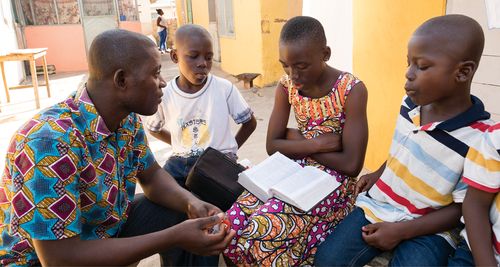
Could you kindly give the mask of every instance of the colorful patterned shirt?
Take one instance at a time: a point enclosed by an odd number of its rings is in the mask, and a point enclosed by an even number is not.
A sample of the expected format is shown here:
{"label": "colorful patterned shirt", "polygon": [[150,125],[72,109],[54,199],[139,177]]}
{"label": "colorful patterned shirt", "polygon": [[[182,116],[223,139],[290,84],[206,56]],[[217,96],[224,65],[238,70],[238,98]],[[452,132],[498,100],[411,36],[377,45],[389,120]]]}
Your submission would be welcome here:
{"label": "colorful patterned shirt", "polygon": [[84,88],[78,92],[72,94],[69,98],[38,114],[19,129],[12,139],[7,152],[6,163],[0,188],[0,265],[17,265],[26,266],[39,263],[31,240],[55,240],[73,237],[79,235],[82,240],[99,239],[115,236],[127,218],[129,209],[135,193],[136,177],[138,172],[148,168],[155,160],[148,147],[146,138],[139,116],[133,113],[126,117],[115,132],[109,131]]}
{"label": "colorful patterned shirt", "polygon": [[[490,209],[489,217],[492,226],[493,242],[492,247],[498,265],[500,262],[500,193],[500,123],[497,123],[488,129],[481,140],[478,150],[470,148],[465,163],[463,177],[464,182],[470,186],[483,191],[491,193],[496,195]],[[468,242],[466,230],[464,229],[462,234]]]}
{"label": "colorful patterned shirt", "polygon": [[[358,196],[356,204],[364,210],[366,218],[371,222],[396,222],[414,219],[454,203],[462,203],[467,186],[463,182],[461,178],[466,155],[470,148],[477,149],[476,145],[483,132],[492,124],[489,113],[484,110],[484,106],[478,98],[472,96],[471,100],[473,104],[468,110],[448,120],[421,125],[420,120],[420,106],[415,105],[408,96],[403,99],[386,166],[381,176],[369,191]],[[447,239],[451,245],[455,245],[458,238],[458,231],[454,231],[453,236],[448,233],[439,234]]]}

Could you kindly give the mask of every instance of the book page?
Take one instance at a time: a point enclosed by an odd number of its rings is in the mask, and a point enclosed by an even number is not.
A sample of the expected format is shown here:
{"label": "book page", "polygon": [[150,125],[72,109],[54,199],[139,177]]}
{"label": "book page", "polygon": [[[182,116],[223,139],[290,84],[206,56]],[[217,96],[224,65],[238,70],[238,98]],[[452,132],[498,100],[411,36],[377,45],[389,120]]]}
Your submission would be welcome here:
{"label": "book page", "polygon": [[[272,186],[284,179],[301,170],[302,168],[299,164],[290,159],[278,152],[276,152],[265,160],[253,167],[241,173],[239,176],[238,182],[248,190],[256,195],[261,200],[265,201],[270,197],[269,190]],[[265,191],[267,196],[262,195]],[[259,188],[256,191],[255,187]]]}
{"label": "book page", "polygon": [[309,210],[323,199],[341,184],[335,180],[336,179],[327,173],[320,170],[314,167],[308,166],[272,187],[271,192],[278,198],[305,211]]}

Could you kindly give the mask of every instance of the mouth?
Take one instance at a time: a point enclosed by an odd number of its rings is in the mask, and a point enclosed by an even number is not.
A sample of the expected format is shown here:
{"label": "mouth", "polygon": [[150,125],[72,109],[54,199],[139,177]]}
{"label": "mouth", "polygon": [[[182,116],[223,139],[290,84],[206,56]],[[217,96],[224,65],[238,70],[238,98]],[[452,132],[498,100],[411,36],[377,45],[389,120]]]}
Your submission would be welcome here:
{"label": "mouth", "polygon": [[293,81],[292,82],[295,88],[296,86],[297,89],[303,87],[303,84],[299,82]]}
{"label": "mouth", "polygon": [[202,80],[206,79],[208,75],[205,73],[196,73],[195,75],[196,79],[201,80]]}

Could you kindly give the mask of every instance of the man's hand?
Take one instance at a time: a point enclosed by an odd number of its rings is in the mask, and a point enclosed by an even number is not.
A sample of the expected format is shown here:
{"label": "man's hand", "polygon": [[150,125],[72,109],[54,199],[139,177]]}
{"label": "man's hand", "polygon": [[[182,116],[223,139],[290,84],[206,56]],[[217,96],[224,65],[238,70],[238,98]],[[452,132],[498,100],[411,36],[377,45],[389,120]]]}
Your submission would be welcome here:
{"label": "man's hand", "polygon": [[187,214],[188,218],[192,219],[197,218],[212,216],[222,212],[219,208],[209,203],[200,200],[196,198],[193,198],[189,203],[187,209]]}
{"label": "man's hand", "polygon": [[368,174],[367,174],[360,177],[356,185],[356,191],[355,193],[356,195],[362,192],[367,191],[374,185],[379,178],[381,176],[376,172]]}
{"label": "man's hand", "polygon": [[[223,223],[224,213],[219,213],[219,214],[208,217],[187,220],[175,226],[179,234],[178,239],[178,246],[184,249],[199,255],[218,255],[225,249],[235,234],[235,231],[230,229]],[[218,224],[222,230],[212,234],[210,230]]]}
{"label": "man's hand", "polygon": [[383,251],[391,250],[399,244],[403,240],[402,235],[398,223],[382,222],[381,223],[369,224],[362,227],[362,237],[366,243]]}
{"label": "man's hand", "polygon": [[314,142],[317,149],[317,153],[342,151],[342,137],[340,134],[332,133],[326,133],[318,136],[312,139]]}

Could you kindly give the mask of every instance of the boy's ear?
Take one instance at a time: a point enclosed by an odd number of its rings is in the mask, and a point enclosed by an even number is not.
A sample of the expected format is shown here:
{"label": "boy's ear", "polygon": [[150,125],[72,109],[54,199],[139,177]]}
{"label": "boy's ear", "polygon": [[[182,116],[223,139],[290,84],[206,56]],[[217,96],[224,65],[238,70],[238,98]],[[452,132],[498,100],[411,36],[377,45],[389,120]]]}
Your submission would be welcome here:
{"label": "boy's ear", "polygon": [[326,63],[330,58],[331,54],[331,50],[329,46],[325,46],[324,50],[323,51],[323,59]]}
{"label": "boy's ear", "polygon": [[458,71],[456,78],[458,82],[466,82],[472,79],[477,67],[477,63],[471,60],[467,61],[459,62]]}
{"label": "boy's ear", "polygon": [[125,88],[126,84],[126,81],[125,72],[123,69],[119,69],[117,70],[116,70],[113,77],[113,81],[115,86],[116,87],[120,89],[121,89]]}
{"label": "boy's ear", "polygon": [[171,60],[175,63],[178,63],[178,57],[176,49],[172,49],[170,52],[170,56]]}

